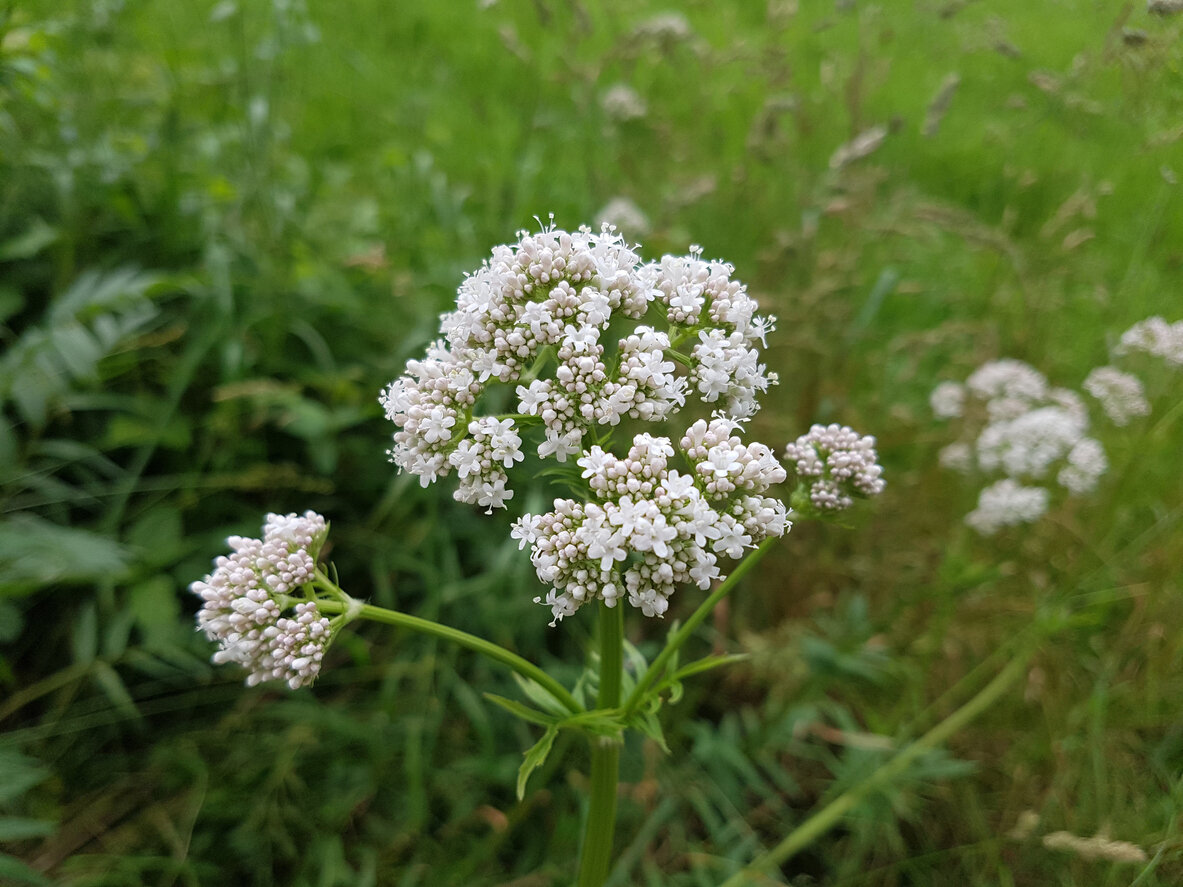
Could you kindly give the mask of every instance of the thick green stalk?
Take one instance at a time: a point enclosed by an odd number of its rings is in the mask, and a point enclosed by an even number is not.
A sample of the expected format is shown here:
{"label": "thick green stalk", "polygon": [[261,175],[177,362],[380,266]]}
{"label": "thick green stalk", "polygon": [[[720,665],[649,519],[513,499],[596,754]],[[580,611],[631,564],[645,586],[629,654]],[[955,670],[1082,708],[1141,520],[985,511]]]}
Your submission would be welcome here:
{"label": "thick green stalk", "polygon": [[[591,790],[585,836],[581,856],[578,887],[602,887],[611,868],[619,769],[620,741],[611,737],[591,737]],[[597,709],[612,709],[620,706],[623,659],[623,604],[619,602],[612,609],[601,603],[600,626],[600,670]]]}
{"label": "thick green stalk", "polygon": [[839,796],[796,828],[775,847],[723,883],[722,887],[747,887],[760,882],[756,880],[759,874],[777,868],[833,827],[869,793],[898,776],[923,753],[940,745],[992,706],[1024,673],[1035,649],[1034,645],[1015,657],[996,677],[964,705],[894,757],[875,770],[868,778]]}
{"label": "thick green stalk", "polygon": [[714,608],[741,580],[770,549],[778,537],[769,537],[748,555],[670,638],[665,647],[639,680],[622,708],[626,719],[634,713],[640,705],[646,692],[662,675],[671,659]]}
{"label": "thick green stalk", "polygon": [[570,692],[538,666],[496,644],[466,632],[432,621],[376,606],[353,601],[346,602],[321,599],[317,601],[317,609],[324,614],[342,613],[354,618],[362,618],[397,627],[405,628],[455,643],[507,666],[522,676],[537,683],[572,713],[578,713],[583,711]]}

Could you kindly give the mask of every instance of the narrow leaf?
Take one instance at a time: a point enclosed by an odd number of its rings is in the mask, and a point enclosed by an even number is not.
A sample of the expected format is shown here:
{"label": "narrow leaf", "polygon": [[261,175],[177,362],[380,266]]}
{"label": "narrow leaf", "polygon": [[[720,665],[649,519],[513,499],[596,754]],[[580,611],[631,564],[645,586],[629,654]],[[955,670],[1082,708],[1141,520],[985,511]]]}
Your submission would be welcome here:
{"label": "narrow leaf", "polygon": [[513,677],[529,700],[541,709],[559,717],[566,717],[570,713],[565,705],[555,698],[538,683],[515,672]]}
{"label": "narrow leaf", "polygon": [[749,654],[727,654],[706,657],[689,664],[678,670],[668,679],[672,682],[681,681],[687,678],[713,669],[722,666],[744,661],[750,658]]}
{"label": "narrow leaf", "polygon": [[517,797],[520,802],[524,797],[526,784],[531,773],[545,762],[551,750],[558,731],[557,727],[552,725],[545,732],[538,742],[525,753],[523,762],[519,770],[517,784]]}
{"label": "narrow leaf", "polygon": [[556,721],[554,717],[535,710],[519,702],[491,693],[484,693],[484,697],[494,703],[518,717],[528,722],[547,727],[553,726]]}
{"label": "narrow leaf", "polygon": [[656,713],[646,712],[634,718],[633,725],[646,736],[655,741],[666,754],[670,753],[661,725]]}

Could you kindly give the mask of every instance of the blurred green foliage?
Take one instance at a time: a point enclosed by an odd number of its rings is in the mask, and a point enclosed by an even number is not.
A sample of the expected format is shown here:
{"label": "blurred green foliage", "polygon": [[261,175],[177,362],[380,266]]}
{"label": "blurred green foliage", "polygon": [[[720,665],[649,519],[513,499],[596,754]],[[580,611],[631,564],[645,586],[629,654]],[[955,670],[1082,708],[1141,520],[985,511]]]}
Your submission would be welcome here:
{"label": "blurred green foliage", "polygon": [[[370,627],[339,642],[315,691],[242,690],[235,674],[210,669],[186,591],[233,532],[255,532],[264,512],[314,508],[329,516],[341,583],[356,594],[487,635],[575,680],[590,632],[578,619],[547,630],[529,563],[508,538],[506,519],[478,515],[391,472],[376,394],[431,337],[463,274],[535,216],[577,226],[623,195],[648,215],[647,257],[695,243],[729,260],[781,323],[768,358],[784,381],[756,423],[760,440],[786,442],[815,420],[845,422],[878,435],[891,486],[881,508],[854,532],[801,527],[716,621],[711,644],[754,650],[753,661],[691,680],[666,732],[669,757],[650,742],[627,749],[615,885],[715,885],[957,700],[942,697],[1057,596],[1075,604],[1023,690],[943,752],[926,757],[783,872],[787,884],[1178,884],[1183,877],[1182,627],[1178,380],[1161,379],[1152,421],[1106,440],[1115,469],[1096,497],[1061,508],[1038,531],[983,544],[958,525],[973,496],[934,467],[942,433],[927,418],[927,391],[996,355],[1028,359],[1060,384],[1078,385],[1124,327],[1154,312],[1178,320],[1183,264],[1181,21],[1118,2],[688,3],[679,12],[653,2],[309,3],[304,0],[30,0],[0,8],[0,726],[0,882],[7,884],[547,885],[567,883],[578,840],[582,751],[560,739],[523,803],[513,793],[521,752],[538,738],[479,696],[516,689],[466,654]],[[1080,859],[1042,847],[1038,833],[1106,831],[1149,850],[1143,867]],[[615,121],[601,99],[618,82],[637,91],[646,113]],[[1025,810],[1041,817],[1035,837],[1007,837]],[[633,641],[651,651],[662,626],[631,626]],[[543,493],[520,492],[536,512]]]}

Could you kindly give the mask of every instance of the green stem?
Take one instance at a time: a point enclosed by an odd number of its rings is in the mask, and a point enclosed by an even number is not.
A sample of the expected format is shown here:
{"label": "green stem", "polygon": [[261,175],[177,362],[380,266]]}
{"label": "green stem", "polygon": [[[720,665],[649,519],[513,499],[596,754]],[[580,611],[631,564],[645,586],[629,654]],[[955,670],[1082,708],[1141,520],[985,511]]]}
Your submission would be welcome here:
{"label": "green stem", "polygon": [[405,628],[455,643],[507,666],[522,676],[539,684],[565,707],[573,713],[581,713],[583,709],[563,686],[536,665],[496,644],[471,634],[433,621],[368,604],[363,604],[355,600],[339,601],[319,599],[316,603],[318,610],[324,614],[344,613],[351,618],[362,618],[396,627]]}
{"label": "green stem", "polygon": [[868,778],[839,796],[796,828],[775,847],[723,883],[722,887],[746,887],[757,876],[781,865],[834,826],[872,791],[897,777],[921,755],[942,744],[954,734],[991,707],[1024,673],[1035,650],[1033,646],[1015,657],[995,678],[964,705],[894,757],[875,770]]}
{"label": "green stem", "polygon": [[[581,856],[578,887],[603,887],[611,868],[619,770],[620,740],[610,737],[591,737],[591,790],[585,835]],[[600,670],[597,709],[614,709],[620,705],[623,658],[623,603],[610,608],[601,603],[600,626]]]}
{"label": "green stem", "polygon": [[639,680],[623,707],[625,721],[634,713],[641,704],[646,692],[661,676],[669,662],[694,631],[705,619],[719,602],[728,594],[770,549],[778,537],[770,537],[763,542],[742,561],[708,598],[704,601],[678,630],[672,634],[665,647]]}

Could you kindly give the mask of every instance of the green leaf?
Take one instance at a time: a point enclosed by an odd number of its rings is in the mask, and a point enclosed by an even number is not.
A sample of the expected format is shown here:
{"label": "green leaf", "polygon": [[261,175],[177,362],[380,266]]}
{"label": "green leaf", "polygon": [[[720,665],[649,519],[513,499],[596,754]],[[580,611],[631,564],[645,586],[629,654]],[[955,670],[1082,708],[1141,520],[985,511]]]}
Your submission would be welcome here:
{"label": "green leaf", "polygon": [[0,644],[8,643],[14,640],[20,635],[24,622],[22,613],[15,604],[6,599],[0,598]]}
{"label": "green leaf", "polygon": [[115,670],[107,663],[100,660],[94,663],[93,675],[97,683],[114,706],[118,710],[129,719],[138,722],[142,717],[131,695],[123,681]]}
{"label": "green leaf", "polygon": [[75,664],[88,663],[96,658],[98,650],[98,633],[97,612],[94,600],[88,600],[79,609],[73,625],[71,640],[73,660]]}
{"label": "green leaf", "polygon": [[565,705],[554,697],[538,683],[519,674],[514,672],[513,677],[529,700],[541,709],[559,717],[566,717],[569,713]]}
{"label": "green leaf", "polygon": [[491,693],[483,693],[485,698],[527,722],[548,727],[553,726],[556,722],[556,718],[530,708],[522,703]]}
{"label": "green leaf", "polygon": [[42,782],[50,775],[48,771],[26,756],[10,751],[0,751],[0,806],[7,805],[20,798],[26,791]]}
{"label": "green leaf", "polygon": [[0,853],[0,883],[13,884],[49,885],[53,883],[43,875],[14,857]]}
{"label": "green leaf", "polygon": [[149,509],[137,519],[129,529],[125,538],[128,544],[143,551],[146,559],[155,564],[166,564],[182,553],[184,547],[182,522],[179,509],[170,505],[163,505]]}
{"label": "green leaf", "polygon": [[59,231],[38,217],[29,226],[24,232],[7,240],[0,244],[0,261],[11,261],[31,258],[35,256],[58,239]]}
{"label": "green leaf", "polygon": [[531,773],[545,762],[551,750],[558,732],[558,728],[552,724],[545,732],[538,742],[525,753],[523,763],[519,769],[517,783],[517,797],[519,801],[524,798],[526,784]]}
{"label": "green leaf", "polygon": [[640,676],[644,675],[648,668],[648,662],[638,648],[625,639],[623,643],[623,650],[626,666],[623,670],[622,681],[622,692],[626,697],[630,694]]}
{"label": "green leaf", "polygon": [[17,841],[43,837],[52,834],[56,829],[56,824],[50,821],[16,817],[0,817],[0,843]]}
{"label": "green leaf", "polygon": [[150,648],[172,646],[178,638],[178,631],[182,630],[180,607],[173,581],[165,576],[156,576],[134,586],[129,592],[128,605],[145,645]]}
{"label": "green leaf", "polygon": [[112,416],[107,425],[102,444],[105,449],[113,449],[123,447],[137,447],[155,442],[165,449],[174,450],[186,450],[192,442],[192,429],[190,420],[183,416],[176,416],[168,424],[162,427],[155,419],[121,413]]}
{"label": "green leaf", "polygon": [[668,680],[672,682],[680,682],[687,678],[713,669],[718,667],[748,660],[750,654],[724,654],[705,657],[687,665],[673,673]]}
{"label": "green leaf", "polygon": [[12,287],[0,285],[0,324],[15,315],[23,309],[25,304],[25,298],[19,291]]}
{"label": "green leaf", "polygon": [[126,572],[128,555],[123,546],[108,538],[86,530],[61,526],[34,515],[18,513],[0,521],[0,595],[21,595],[46,586],[58,584],[79,584],[120,577]]}
{"label": "green leaf", "polygon": [[647,737],[655,741],[666,754],[670,753],[660,722],[655,712],[643,712],[635,716],[631,724]]}
{"label": "green leaf", "polygon": [[66,368],[71,376],[80,381],[91,381],[96,375],[96,366],[104,350],[91,334],[82,325],[70,322],[52,330],[51,339],[60,364]]}

